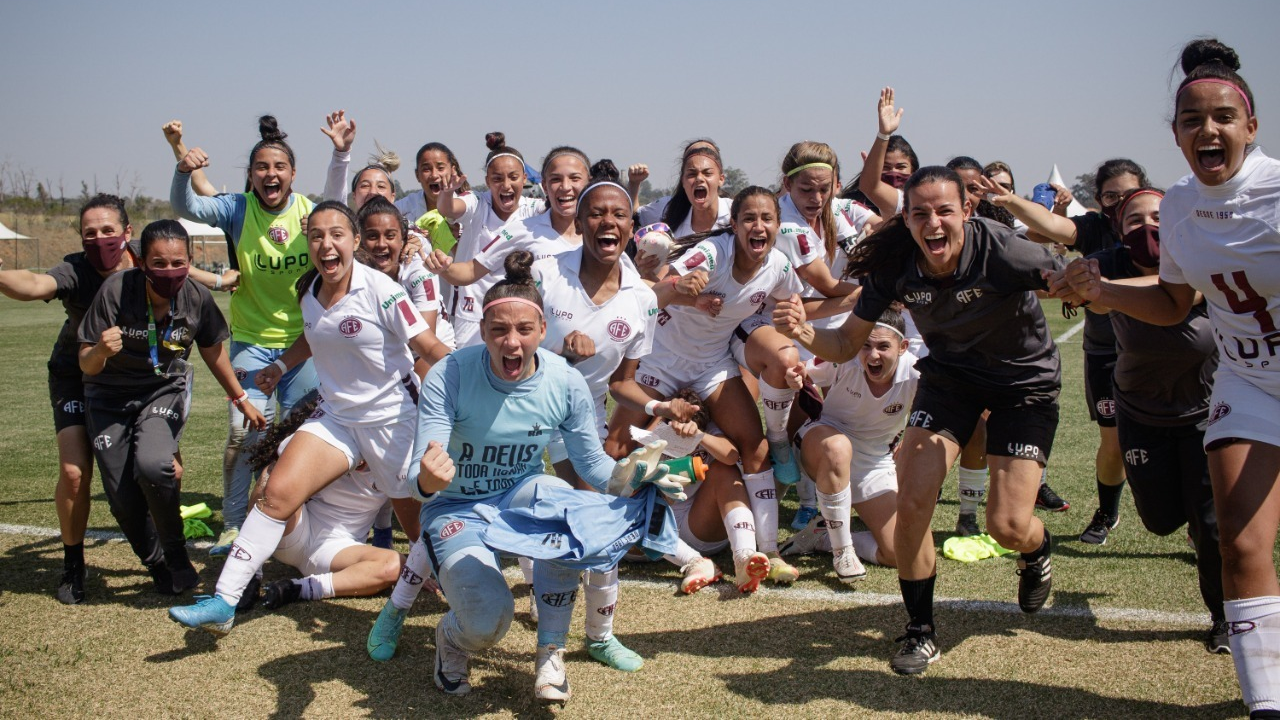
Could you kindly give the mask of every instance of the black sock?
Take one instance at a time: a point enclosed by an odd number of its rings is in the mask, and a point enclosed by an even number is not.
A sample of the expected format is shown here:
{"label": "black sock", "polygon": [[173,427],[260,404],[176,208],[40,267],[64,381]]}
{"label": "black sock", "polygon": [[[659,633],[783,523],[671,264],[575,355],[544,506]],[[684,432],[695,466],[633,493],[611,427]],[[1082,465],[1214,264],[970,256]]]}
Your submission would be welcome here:
{"label": "black sock", "polygon": [[84,565],[84,544],[82,542],[74,545],[68,545],[64,544],[64,567],[79,567]]}
{"label": "black sock", "polygon": [[1099,507],[1104,513],[1112,517],[1118,517],[1124,485],[1123,479],[1119,484],[1112,486],[1106,485],[1098,481],[1097,486],[1099,501]]}
{"label": "black sock", "polygon": [[1251,712],[1249,716],[1250,720],[1270,720],[1275,719],[1280,720],[1280,710],[1268,710],[1264,709]]}
{"label": "black sock", "polygon": [[901,593],[910,618],[909,622],[910,626],[932,631],[934,623],[933,614],[933,606],[934,590],[936,575],[920,580],[911,580],[899,579]]}
{"label": "black sock", "polygon": [[1037,549],[1030,553],[1020,553],[1023,560],[1029,563],[1034,562],[1044,556],[1049,554],[1051,543],[1050,534],[1046,527],[1044,530],[1044,536],[1041,544]]}

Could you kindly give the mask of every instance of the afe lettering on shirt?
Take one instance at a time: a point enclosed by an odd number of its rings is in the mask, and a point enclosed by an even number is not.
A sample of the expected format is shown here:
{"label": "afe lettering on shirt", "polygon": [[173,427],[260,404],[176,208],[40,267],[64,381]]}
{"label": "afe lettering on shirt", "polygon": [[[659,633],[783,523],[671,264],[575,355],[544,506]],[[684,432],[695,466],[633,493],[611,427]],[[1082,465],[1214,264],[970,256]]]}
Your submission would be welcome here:
{"label": "afe lettering on shirt", "polygon": [[961,304],[966,304],[975,299],[979,298],[984,294],[980,288],[972,288],[970,289],[961,290],[956,293],[956,298]]}

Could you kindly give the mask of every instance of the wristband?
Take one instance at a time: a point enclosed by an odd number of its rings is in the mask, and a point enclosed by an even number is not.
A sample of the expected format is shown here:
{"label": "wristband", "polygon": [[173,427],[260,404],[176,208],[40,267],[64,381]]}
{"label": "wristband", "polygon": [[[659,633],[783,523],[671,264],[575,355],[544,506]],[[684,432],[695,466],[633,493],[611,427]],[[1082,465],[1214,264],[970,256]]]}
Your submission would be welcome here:
{"label": "wristband", "polygon": [[644,410],[645,414],[649,416],[655,416],[655,408],[659,405],[660,401],[656,400],[651,400],[645,405]]}
{"label": "wristband", "polygon": [[222,285],[222,280],[221,275],[217,275],[215,281],[214,288],[212,289],[216,291],[221,289]]}
{"label": "wristband", "polygon": [[238,397],[231,399],[231,401],[235,406],[239,407],[243,405],[246,401],[248,397],[247,392],[243,391]]}
{"label": "wristband", "polygon": [[279,368],[282,374],[288,372],[288,367],[280,357],[274,361],[273,365]]}
{"label": "wristband", "polygon": [[887,142],[891,140],[891,136],[877,131],[876,137],[880,140],[886,141]]}

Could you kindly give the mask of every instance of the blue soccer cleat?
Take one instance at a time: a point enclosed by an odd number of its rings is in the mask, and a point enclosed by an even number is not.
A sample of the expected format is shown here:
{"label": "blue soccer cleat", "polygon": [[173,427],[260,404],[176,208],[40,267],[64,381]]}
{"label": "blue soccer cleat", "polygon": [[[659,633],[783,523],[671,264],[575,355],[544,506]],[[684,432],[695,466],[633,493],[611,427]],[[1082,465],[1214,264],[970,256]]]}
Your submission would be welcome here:
{"label": "blue soccer cleat", "polygon": [[216,596],[197,596],[195,605],[171,607],[168,614],[172,620],[188,628],[205,630],[216,637],[222,637],[229,633],[234,623],[235,615],[235,608],[220,597]]}
{"label": "blue soccer cleat", "polygon": [[768,441],[771,462],[773,467],[775,481],[785,485],[794,485],[800,480],[800,471],[790,445],[787,441]]}
{"label": "blue soccer cleat", "polygon": [[381,662],[388,661],[394,656],[402,630],[403,623],[407,615],[408,609],[399,609],[388,599],[372,627],[367,640],[367,651],[371,659]]}

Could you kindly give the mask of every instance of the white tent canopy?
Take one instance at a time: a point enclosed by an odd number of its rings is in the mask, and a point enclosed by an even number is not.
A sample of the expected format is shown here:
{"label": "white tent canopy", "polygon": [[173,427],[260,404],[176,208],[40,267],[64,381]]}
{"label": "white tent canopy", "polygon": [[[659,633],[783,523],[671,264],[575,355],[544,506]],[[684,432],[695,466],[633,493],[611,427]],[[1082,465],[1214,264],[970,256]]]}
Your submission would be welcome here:
{"label": "white tent canopy", "polygon": [[0,223],[0,240],[26,240],[33,239],[27,236],[17,233],[6,226],[2,223]]}
{"label": "white tent canopy", "polygon": [[[1083,215],[1090,211],[1073,198],[1067,209],[1067,217],[1073,217]],[[1049,176],[1046,182],[1064,187],[1067,187],[1063,180],[1058,167],[1055,163]]]}
{"label": "white tent canopy", "polygon": [[210,237],[225,238],[225,233],[221,230],[215,227],[193,221],[183,218],[179,218],[179,222],[186,230],[189,236],[193,238]]}

